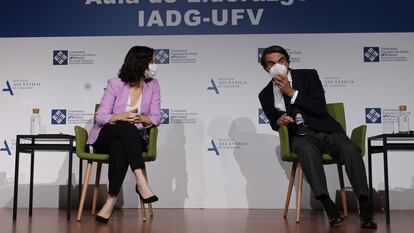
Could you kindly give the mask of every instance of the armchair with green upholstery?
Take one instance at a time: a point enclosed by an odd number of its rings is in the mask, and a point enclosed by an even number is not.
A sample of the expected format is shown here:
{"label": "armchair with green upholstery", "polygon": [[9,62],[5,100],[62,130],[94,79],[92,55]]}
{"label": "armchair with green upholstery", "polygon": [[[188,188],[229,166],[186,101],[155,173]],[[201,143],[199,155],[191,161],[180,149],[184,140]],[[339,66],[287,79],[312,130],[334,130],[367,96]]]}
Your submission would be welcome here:
{"label": "armchair with green upholstery", "polygon": [[[94,187],[92,205],[92,215],[95,215],[96,211],[96,203],[99,189],[100,175],[101,171],[102,163],[107,163],[109,158],[109,154],[104,154],[90,153],[89,148],[86,144],[88,138],[88,134],[87,130],[79,126],[75,126],[76,149],[76,153],[78,157],[82,160],[87,160],[87,166],[85,176],[83,180],[82,191],[79,206],[77,217],[77,220],[80,221],[82,213],[85,200],[91,172],[93,162],[96,162],[97,164],[96,178]],[[145,162],[155,161],[157,157],[157,143],[158,127],[152,126],[147,129],[148,137],[147,152],[143,152],[142,156]],[[145,206],[141,198],[140,203],[142,219],[145,223],[146,217]],[[153,211],[152,204],[148,202],[148,207],[150,216],[153,217]],[[146,179],[148,179],[147,174],[146,168],[144,162],[143,173]],[[95,113],[99,106],[99,105],[95,105]]]}
{"label": "armchair with green upholstery", "polygon": [[[280,155],[282,161],[293,162],[289,181],[288,190],[285,203],[284,212],[284,217],[288,216],[287,215],[296,172],[297,169],[299,173],[298,182],[298,186],[296,204],[296,222],[299,222],[300,218],[301,200],[303,181],[303,172],[298,163],[298,158],[296,154],[291,151],[291,147],[289,139],[288,130],[286,126],[281,126],[278,131],[279,132],[280,146]],[[333,160],[333,158],[328,154],[324,153],[321,158],[324,164],[337,164],[341,193],[342,204],[344,216],[348,215],[346,196],[344,185],[342,165]],[[343,103],[331,103],[326,105],[326,108],[328,112],[335,120],[339,122],[346,133],[346,123]],[[366,129],[367,129],[366,125],[362,125],[353,129],[351,135],[351,140],[361,149],[361,156],[364,156],[365,152]]]}

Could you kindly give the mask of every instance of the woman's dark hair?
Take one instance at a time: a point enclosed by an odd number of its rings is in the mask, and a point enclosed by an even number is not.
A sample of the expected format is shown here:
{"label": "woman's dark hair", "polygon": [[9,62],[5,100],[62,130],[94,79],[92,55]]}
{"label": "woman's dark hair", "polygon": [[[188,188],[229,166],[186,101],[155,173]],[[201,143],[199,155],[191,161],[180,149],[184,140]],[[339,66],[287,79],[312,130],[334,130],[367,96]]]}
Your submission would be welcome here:
{"label": "woman's dark hair", "polygon": [[144,74],[150,62],[153,58],[154,53],[154,49],[148,47],[142,46],[133,46],[128,52],[124,60],[124,62],[119,72],[118,76],[124,83],[131,84],[137,83],[139,80],[144,79],[145,75]]}
{"label": "woman's dark hair", "polygon": [[286,60],[289,62],[290,62],[290,58],[289,55],[286,50],[282,47],[277,45],[273,45],[273,46],[268,47],[265,49],[263,51],[261,55],[261,60],[260,62],[263,68],[266,70],[267,66],[265,56],[270,53],[279,53],[285,56]]}

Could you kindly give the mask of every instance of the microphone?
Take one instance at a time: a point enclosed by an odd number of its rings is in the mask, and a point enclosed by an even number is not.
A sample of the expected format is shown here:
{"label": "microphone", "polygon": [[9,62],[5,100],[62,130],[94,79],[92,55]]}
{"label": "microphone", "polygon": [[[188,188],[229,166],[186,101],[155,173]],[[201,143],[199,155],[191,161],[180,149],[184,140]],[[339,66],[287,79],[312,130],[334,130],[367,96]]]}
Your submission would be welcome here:
{"label": "microphone", "polygon": [[307,125],[306,126],[305,121],[299,109],[296,109],[295,113],[294,114],[294,120],[296,125],[295,128],[295,133],[300,136],[302,136],[306,135],[306,131]]}

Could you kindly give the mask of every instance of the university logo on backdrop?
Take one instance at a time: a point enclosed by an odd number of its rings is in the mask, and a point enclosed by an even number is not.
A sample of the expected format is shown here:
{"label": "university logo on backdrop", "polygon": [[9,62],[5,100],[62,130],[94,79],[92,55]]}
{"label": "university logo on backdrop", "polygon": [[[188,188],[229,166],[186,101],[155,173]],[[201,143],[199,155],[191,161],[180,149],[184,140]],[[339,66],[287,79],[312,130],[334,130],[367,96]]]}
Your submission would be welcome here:
{"label": "university logo on backdrop", "polygon": [[95,62],[96,58],[96,54],[92,51],[88,51],[79,49],[80,50],[53,50],[53,65],[59,65],[57,66],[64,65],[93,65]]}
{"label": "university logo on backdrop", "polygon": [[197,51],[186,49],[188,48],[181,48],[167,49],[163,48],[165,49],[154,49],[154,59],[156,64],[193,64],[197,63],[198,53]]}
{"label": "university logo on backdrop", "polygon": [[197,123],[198,115],[198,113],[187,109],[179,108],[180,109],[172,108],[162,108],[161,111],[161,124],[193,124]]}
{"label": "university logo on backdrop", "polygon": [[368,63],[375,62],[407,62],[409,59],[409,50],[405,48],[401,48],[396,46],[384,47],[374,46],[376,47],[373,46],[369,47],[363,47],[363,50],[364,62]]}
{"label": "university logo on backdrop", "polygon": [[158,64],[169,64],[170,62],[170,50],[168,49],[155,49],[154,52],[155,63]]}
{"label": "university logo on backdrop", "polygon": [[53,53],[53,65],[67,65],[68,63],[69,56],[68,54],[68,50],[54,50]]}
{"label": "university logo on backdrop", "polygon": [[67,109],[52,109],[51,114],[51,124],[54,125],[62,125],[66,124]]}
{"label": "university logo on backdrop", "polygon": [[381,113],[381,108],[365,108],[365,115],[366,123],[369,124],[378,124],[382,122]]}
{"label": "university logo on backdrop", "polygon": [[270,122],[266,116],[263,110],[264,109],[259,108],[258,111],[258,120],[259,124],[269,124]]}
{"label": "university logo on backdrop", "polygon": [[363,48],[364,58],[364,62],[379,62],[380,60],[380,54],[379,47],[365,47]]}
{"label": "university logo on backdrop", "polygon": [[9,82],[7,79],[4,87],[2,90],[4,92],[9,92],[10,95],[14,95],[12,87],[11,87]]}
{"label": "university logo on backdrop", "polygon": [[86,111],[82,109],[52,109],[51,112],[51,124],[54,125],[81,125],[90,124],[92,125],[94,121],[95,113],[93,112]]}
{"label": "university logo on backdrop", "polygon": [[161,109],[161,124],[169,124],[169,120],[170,118],[169,119],[170,112],[169,114],[169,109]]}

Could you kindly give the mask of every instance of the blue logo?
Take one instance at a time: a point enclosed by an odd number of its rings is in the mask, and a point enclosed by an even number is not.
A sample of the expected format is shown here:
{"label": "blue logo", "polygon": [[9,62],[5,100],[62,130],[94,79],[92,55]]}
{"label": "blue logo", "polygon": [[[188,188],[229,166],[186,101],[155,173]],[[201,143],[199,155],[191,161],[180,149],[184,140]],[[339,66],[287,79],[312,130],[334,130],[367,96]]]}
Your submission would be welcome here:
{"label": "blue logo", "polygon": [[219,156],[220,155],[218,150],[215,144],[214,140],[211,140],[211,143],[212,147],[208,148],[207,151],[214,151],[217,156]]}
{"label": "blue logo", "polygon": [[4,140],[4,147],[0,148],[0,152],[3,151],[8,152],[6,153],[10,156],[11,155],[10,146],[9,148],[8,144],[6,140]]}
{"label": "blue logo", "polygon": [[258,120],[259,124],[269,124],[270,121],[269,121],[264,112],[263,109],[258,109]]}
{"label": "blue logo", "polygon": [[1,90],[4,92],[8,92],[11,94],[9,95],[14,95],[13,90],[10,85],[9,81],[7,79],[6,83],[6,87]]}
{"label": "blue logo", "polygon": [[258,63],[262,62],[261,61],[262,54],[265,48],[258,48]]}
{"label": "blue logo", "polygon": [[161,109],[161,124],[169,124],[169,109]]}
{"label": "blue logo", "polygon": [[365,108],[366,122],[366,123],[371,124],[376,124],[381,123],[381,108]]}
{"label": "blue logo", "polygon": [[364,58],[364,62],[379,62],[380,60],[380,58],[379,47],[365,47],[363,48]]}
{"label": "blue logo", "polygon": [[168,49],[155,49],[154,51],[155,63],[158,64],[169,64],[170,62],[170,50]]}
{"label": "blue logo", "polygon": [[53,53],[53,65],[67,65],[68,63],[68,50],[54,50]]}
{"label": "blue logo", "polygon": [[211,86],[208,87],[207,90],[214,90],[216,94],[219,94],[219,91],[216,85],[214,80],[212,78],[211,81]]}
{"label": "blue logo", "polygon": [[58,125],[66,124],[66,118],[67,113],[66,109],[52,109],[51,114],[51,124],[53,125],[60,124]]}

